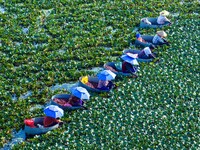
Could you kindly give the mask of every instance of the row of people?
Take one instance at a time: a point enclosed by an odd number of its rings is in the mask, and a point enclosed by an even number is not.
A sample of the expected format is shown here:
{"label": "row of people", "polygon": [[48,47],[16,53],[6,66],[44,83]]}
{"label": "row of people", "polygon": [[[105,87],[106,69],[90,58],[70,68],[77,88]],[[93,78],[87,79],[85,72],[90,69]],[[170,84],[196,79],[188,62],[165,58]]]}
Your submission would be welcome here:
{"label": "row of people", "polygon": [[[65,99],[55,98],[54,101],[59,104],[66,107],[81,106],[85,105],[84,104],[84,101],[72,94],[68,100]],[[134,65],[129,62],[125,60],[122,63],[122,71],[125,73],[131,73],[135,74],[136,73],[138,69],[138,65]],[[102,90],[109,90],[113,88],[114,84],[109,80],[103,80],[101,78],[98,82],[97,89]],[[48,127],[53,125],[61,121],[60,120],[59,118],[54,118],[47,116],[45,116],[43,123],[44,127]],[[154,58],[155,57],[151,51],[152,50],[148,47],[146,47],[138,54],[138,58],[139,57],[145,58],[150,57]]]}
{"label": "row of people", "polygon": [[[62,106],[69,107],[78,106],[82,106],[84,105],[84,101],[79,97],[75,95],[71,94],[71,95],[68,99],[56,98],[54,99],[54,103],[55,102]],[[132,59],[141,58],[146,59],[150,58],[154,58],[156,57],[152,52],[155,47],[151,46],[150,47],[146,47],[133,57],[130,55],[126,54],[125,57],[129,57]],[[135,64],[131,63],[125,59],[122,62],[122,72],[124,73],[128,73],[135,74],[138,70],[138,65],[133,65]],[[49,115],[45,116],[42,125],[43,123],[43,127],[49,127],[62,122],[59,117],[57,117],[47,116]],[[97,89],[102,90],[108,90],[113,88],[114,84],[108,80],[104,80],[100,79],[98,82]],[[163,31],[157,31],[157,33],[154,37],[152,42],[155,44],[160,43],[165,43],[166,41],[164,38],[168,35]],[[167,20],[167,22],[171,22],[166,17],[168,14],[168,12],[164,11],[160,13],[160,15],[157,20],[158,24],[164,24]],[[31,119],[27,119],[23,122],[27,125],[31,127],[35,127],[34,121]],[[138,32],[136,35],[136,37],[137,39],[142,42],[146,42]],[[108,69],[112,71],[111,67],[110,69],[109,67]]]}
{"label": "row of people", "polygon": [[[37,125],[45,127],[49,127],[62,122],[60,119],[60,117],[55,118],[50,116],[44,116],[43,122],[39,124],[35,124],[34,120],[32,119],[25,119],[24,121],[25,125],[32,127],[37,127]],[[84,101],[77,97],[73,95],[71,95],[69,99],[67,101],[65,100],[59,99],[55,99],[56,102],[62,106],[66,106],[70,107],[75,106],[79,106],[84,104]]]}
{"label": "row of people", "polygon": [[[53,105],[55,104],[48,105],[44,110],[44,114],[45,112],[46,116],[44,116],[42,122],[35,122],[34,119],[25,119],[24,121],[25,125],[33,128],[38,127],[42,127],[44,128],[53,126],[59,123],[60,125],[62,122],[60,119],[60,118],[62,115],[58,116],[56,115],[56,111],[61,111],[63,115],[64,109],[58,107],[58,106],[69,107],[79,106],[83,106],[84,102],[83,99],[89,99],[90,95],[87,90],[81,87],[75,87],[72,91],[72,92],[69,97],[57,98],[53,98],[54,102],[55,102],[59,105]],[[81,95],[85,94],[88,96],[86,97],[82,97]],[[52,109],[52,110],[49,111],[48,109]],[[50,107],[53,107],[53,109],[52,108]]]}

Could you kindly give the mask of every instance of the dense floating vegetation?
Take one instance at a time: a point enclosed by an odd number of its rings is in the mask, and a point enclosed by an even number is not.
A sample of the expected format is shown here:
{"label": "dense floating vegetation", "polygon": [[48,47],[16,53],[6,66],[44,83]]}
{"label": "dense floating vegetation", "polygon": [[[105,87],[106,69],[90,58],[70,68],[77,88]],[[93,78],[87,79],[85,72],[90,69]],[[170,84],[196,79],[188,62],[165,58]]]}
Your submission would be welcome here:
{"label": "dense floating vegetation", "polygon": [[[166,9],[172,13],[171,19],[174,25],[165,28],[171,43],[170,47],[165,46],[156,50],[159,55],[159,62],[141,63],[139,78],[135,79],[126,78],[116,81],[120,87],[107,95],[93,95],[87,105],[89,111],[66,112],[63,120],[67,122],[63,127],[40,136],[36,136],[14,147],[13,149],[34,149],[46,149],[50,147],[76,149],[104,149],[143,148],[164,149],[175,148],[182,149],[186,148],[197,149],[199,140],[198,133],[199,127],[198,123],[199,97],[199,54],[198,45],[200,33],[198,12],[200,12],[199,1],[155,1],[137,1],[132,0],[116,1],[108,0],[104,1],[64,0],[57,1],[51,0],[47,2],[43,1],[26,2],[22,0],[4,1],[0,2],[0,30],[1,34],[0,41],[0,81],[0,112],[0,125],[0,148],[11,139],[13,130],[18,130],[22,127],[24,118],[28,118],[43,115],[42,109],[37,109],[33,111],[28,110],[37,104],[45,105],[54,94],[65,92],[65,90],[51,91],[50,87],[57,83],[61,84],[72,81],[76,82],[81,75],[93,74],[88,68],[102,66],[105,62],[112,61],[122,54],[122,50],[129,47],[135,48],[131,43],[135,38],[134,28],[137,27],[140,19],[148,16],[153,17],[158,15],[161,10]],[[19,97],[28,91],[32,91],[32,95],[25,100]],[[145,34],[155,34],[155,30],[151,29],[140,31]],[[11,100],[13,95],[17,97],[16,101]]]}

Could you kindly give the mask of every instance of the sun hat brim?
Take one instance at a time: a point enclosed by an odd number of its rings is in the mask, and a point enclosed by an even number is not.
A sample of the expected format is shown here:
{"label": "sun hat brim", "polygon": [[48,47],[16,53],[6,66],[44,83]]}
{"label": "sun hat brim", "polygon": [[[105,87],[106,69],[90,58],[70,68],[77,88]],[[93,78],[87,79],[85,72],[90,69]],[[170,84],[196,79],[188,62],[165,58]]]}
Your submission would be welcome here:
{"label": "sun hat brim", "polygon": [[157,31],[157,33],[158,35],[163,37],[167,37],[167,34],[163,31]]}
{"label": "sun hat brim", "polygon": [[169,12],[165,10],[163,11],[162,12],[161,10],[160,15],[164,16],[168,16],[169,14]]}

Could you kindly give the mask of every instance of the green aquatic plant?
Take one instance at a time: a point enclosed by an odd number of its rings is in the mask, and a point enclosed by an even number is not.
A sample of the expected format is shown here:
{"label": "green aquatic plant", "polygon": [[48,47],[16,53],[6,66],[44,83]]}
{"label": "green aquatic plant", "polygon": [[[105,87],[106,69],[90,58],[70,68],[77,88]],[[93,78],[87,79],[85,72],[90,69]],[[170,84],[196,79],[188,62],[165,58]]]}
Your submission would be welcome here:
{"label": "green aquatic plant", "polygon": [[[121,149],[125,148],[130,149],[196,149],[198,145],[198,129],[199,71],[199,55],[198,51],[199,29],[197,16],[199,1],[189,2],[169,1],[165,2],[155,1],[86,1],[81,0],[71,1],[67,0],[55,1],[35,1],[31,3],[19,0],[10,2],[0,1],[0,8],[5,8],[5,12],[0,14],[1,18],[0,27],[1,36],[0,41],[0,57],[1,61],[0,68],[0,87],[1,99],[0,103],[1,111],[0,148],[12,138],[12,131],[21,129],[24,119],[44,115],[42,109],[36,109],[30,113],[30,108],[37,104],[46,105],[54,94],[68,91],[64,90],[50,91],[53,85],[71,82],[77,82],[79,77],[85,75],[94,75],[89,68],[96,67],[102,67],[104,63],[113,60],[119,60],[118,57],[122,54],[122,50],[130,47],[130,43],[135,40],[134,28],[138,25],[141,18],[150,16],[155,17],[164,9],[179,15],[169,16],[173,24],[163,29],[169,34],[167,38],[170,42],[170,46],[155,48],[159,61],[149,63],[141,63],[138,79],[122,78],[116,81],[119,87],[107,95],[94,94],[86,104],[87,110],[78,110],[74,112],[66,112],[62,119],[65,123],[61,128],[33,138],[13,147],[13,149],[48,149],[50,146],[57,149]],[[156,34],[154,29],[140,29],[141,34]],[[19,97],[27,93],[27,91],[31,91],[32,95],[24,99]],[[13,95],[17,96],[17,100],[12,100]],[[27,32],[22,31],[27,28]]]}

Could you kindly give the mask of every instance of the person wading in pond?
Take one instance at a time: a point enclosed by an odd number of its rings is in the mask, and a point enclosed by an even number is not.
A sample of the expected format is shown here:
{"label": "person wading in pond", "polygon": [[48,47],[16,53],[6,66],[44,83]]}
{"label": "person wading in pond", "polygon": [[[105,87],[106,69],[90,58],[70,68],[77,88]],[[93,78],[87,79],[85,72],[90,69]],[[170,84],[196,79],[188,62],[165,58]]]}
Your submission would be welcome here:
{"label": "person wading in pond", "polygon": [[155,48],[151,47],[145,47],[143,50],[142,49],[138,55],[138,58],[146,59],[155,58],[157,57],[152,53],[152,50]]}
{"label": "person wading in pond", "polygon": [[74,106],[83,106],[84,102],[84,101],[77,97],[73,95],[72,94],[66,104],[63,105],[66,106],[71,107]]}
{"label": "person wading in pond", "polygon": [[136,39],[141,42],[146,43],[147,43],[142,37],[140,33],[137,33],[136,35]]}
{"label": "person wading in pond", "polygon": [[171,22],[170,21],[166,16],[170,15],[169,14],[169,12],[165,10],[160,12],[160,16],[158,17],[157,22],[159,25],[163,25],[169,23],[170,26]]}
{"label": "person wading in pond", "polygon": [[122,66],[122,72],[125,73],[130,73],[134,75],[135,77],[136,75],[137,70],[138,72],[138,65],[139,65],[136,59],[138,57],[136,56],[135,56],[130,53],[126,53],[126,55],[122,55],[121,58],[123,59]]}
{"label": "person wading in pond", "polygon": [[153,46],[152,43],[150,43],[144,40],[139,32],[137,33],[136,34],[136,39],[141,42],[148,44],[150,44],[150,46],[153,50],[155,48],[154,44]]}
{"label": "person wading in pond", "polygon": [[157,45],[161,45],[165,44],[169,45],[169,41],[168,43],[164,38],[168,36],[167,35],[164,31],[157,31],[156,35],[154,36],[152,41],[153,43],[153,44]]}
{"label": "person wading in pond", "polygon": [[122,72],[124,73],[128,73],[135,74],[137,72],[138,68],[138,66],[133,66],[132,64],[125,61],[123,61],[122,66]]}
{"label": "person wading in pond", "polygon": [[111,88],[115,85],[110,81],[108,80],[99,80],[98,84],[97,89],[104,90],[108,90],[113,89]]}
{"label": "person wading in pond", "polygon": [[55,118],[47,116],[45,116],[43,122],[43,126],[46,127],[54,126],[55,125],[62,122],[60,119],[61,118]]}

